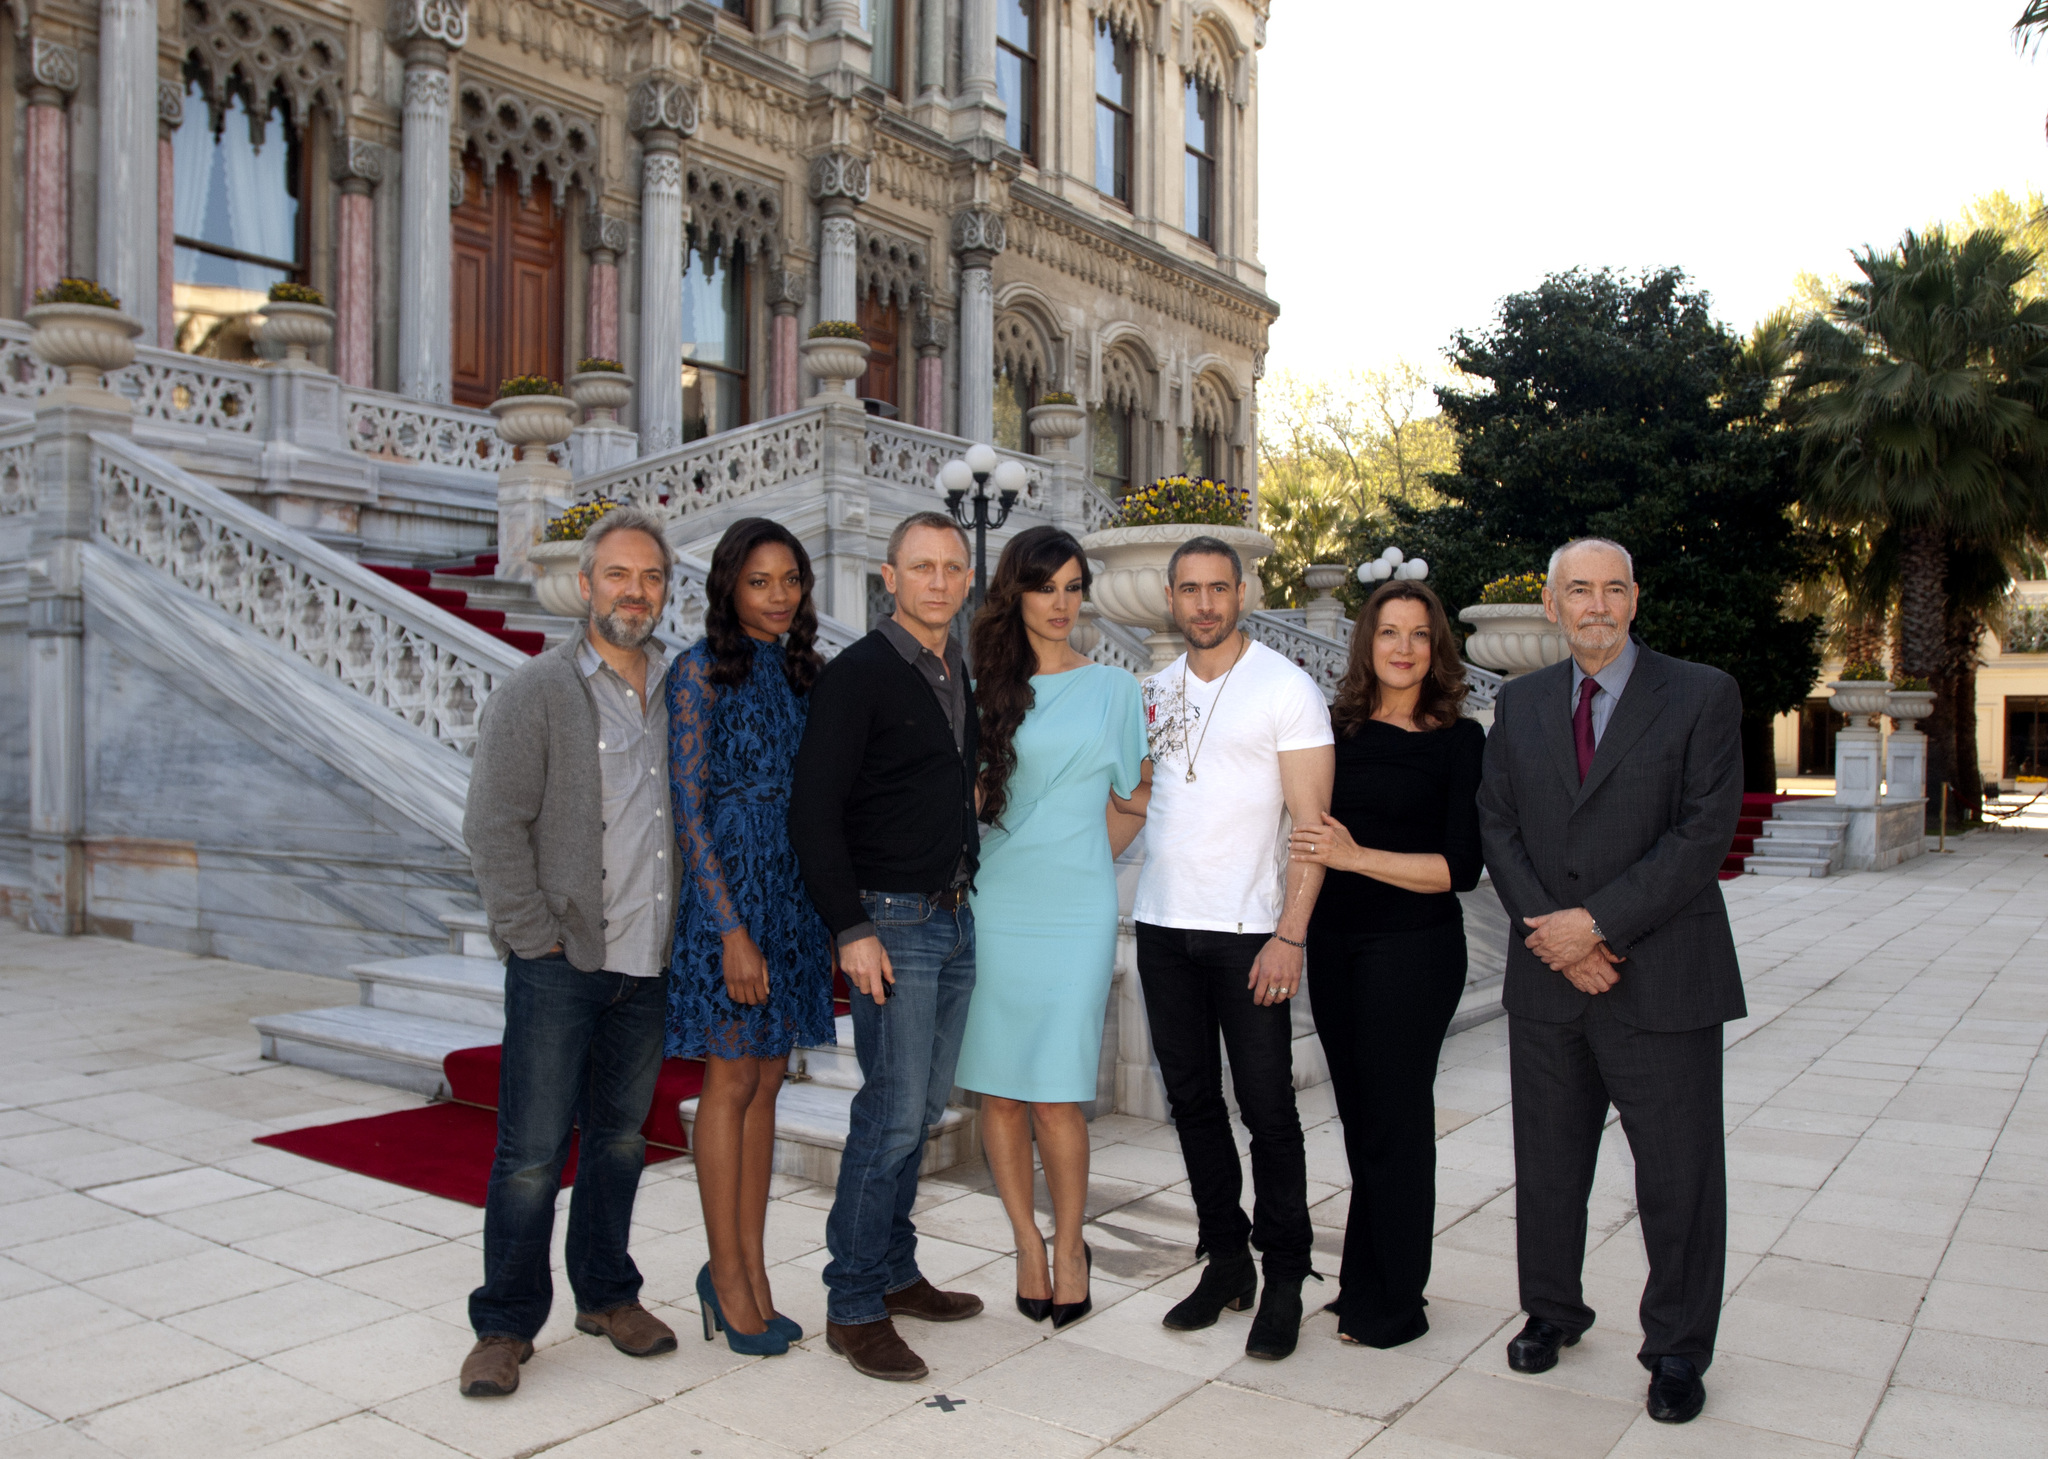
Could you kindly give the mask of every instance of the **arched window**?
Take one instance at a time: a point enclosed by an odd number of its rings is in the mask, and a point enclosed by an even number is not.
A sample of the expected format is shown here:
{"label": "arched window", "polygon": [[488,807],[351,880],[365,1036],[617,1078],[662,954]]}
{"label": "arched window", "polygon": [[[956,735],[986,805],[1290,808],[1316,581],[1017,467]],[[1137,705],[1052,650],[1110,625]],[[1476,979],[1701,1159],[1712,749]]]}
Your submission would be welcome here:
{"label": "arched window", "polygon": [[709,245],[693,235],[685,261],[682,294],[683,367],[681,372],[684,442],[739,426],[746,421],[748,272],[742,247],[720,248],[715,238]]}
{"label": "arched window", "polygon": [[1050,376],[1048,348],[1039,328],[1023,313],[1012,309],[1000,315],[995,323],[994,418],[994,444],[1014,450],[1031,450],[1025,413],[1039,402]]}
{"label": "arched window", "polygon": [[183,119],[173,138],[173,313],[178,350],[220,358],[253,358],[249,319],[265,302],[271,284],[299,279],[302,269],[300,204],[305,159],[284,99],[273,94],[255,113],[243,91],[230,92],[225,109],[215,116],[198,77],[188,75]]}
{"label": "arched window", "polygon": [[1037,16],[1038,0],[997,0],[997,82],[999,96],[1006,108],[1006,142],[1030,160],[1037,161],[1038,37]]}
{"label": "arched window", "polygon": [[1190,75],[1185,86],[1184,159],[1185,232],[1213,246],[1215,242],[1214,205],[1216,191],[1219,94],[1215,88]]}
{"label": "arched window", "polygon": [[1096,486],[1113,499],[1123,497],[1133,486],[1132,413],[1129,408],[1106,402],[1092,412],[1091,422],[1093,479]]}
{"label": "arched window", "polygon": [[1192,476],[1224,480],[1232,468],[1228,437],[1236,411],[1235,403],[1225,389],[1208,373],[1194,376],[1191,400],[1192,429],[1180,433],[1181,470]]}
{"label": "arched window", "polygon": [[1095,184],[1099,192],[1125,203],[1131,203],[1132,138],[1135,97],[1135,59],[1131,39],[1114,31],[1106,17],[1098,17],[1096,24],[1095,72]]}

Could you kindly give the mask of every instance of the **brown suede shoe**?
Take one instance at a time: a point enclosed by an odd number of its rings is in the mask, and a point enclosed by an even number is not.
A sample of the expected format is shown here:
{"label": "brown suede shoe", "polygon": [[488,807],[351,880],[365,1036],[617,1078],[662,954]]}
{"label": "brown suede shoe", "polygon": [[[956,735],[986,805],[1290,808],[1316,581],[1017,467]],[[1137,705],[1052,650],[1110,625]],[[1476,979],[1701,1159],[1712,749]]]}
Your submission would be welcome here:
{"label": "brown suede shoe", "polygon": [[928,1376],[928,1367],[901,1338],[889,1318],[850,1326],[827,1321],[827,1344],[832,1351],[846,1357],[855,1370],[867,1376],[890,1381],[915,1382]]}
{"label": "brown suede shoe", "polygon": [[517,1390],[520,1380],[519,1366],[530,1358],[534,1350],[530,1342],[508,1335],[494,1335],[478,1339],[462,1364],[459,1381],[459,1392],[465,1397],[506,1396]]}
{"label": "brown suede shoe", "polygon": [[635,1357],[643,1357],[674,1351],[678,1343],[672,1329],[648,1312],[636,1301],[601,1313],[579,1313],[575,1322],[576,1330],[587,1334],[607,1336],[619,1351]]}
{"label": "brown suede shoe", "polygon": [[909,1316],[930,1322],[952,1322],[978,1315],[983,1311],[983,1299],[971,1293],[941,1291],[921,1276],[912,1285],[885,1296],[885,1305],[891,1316]]}

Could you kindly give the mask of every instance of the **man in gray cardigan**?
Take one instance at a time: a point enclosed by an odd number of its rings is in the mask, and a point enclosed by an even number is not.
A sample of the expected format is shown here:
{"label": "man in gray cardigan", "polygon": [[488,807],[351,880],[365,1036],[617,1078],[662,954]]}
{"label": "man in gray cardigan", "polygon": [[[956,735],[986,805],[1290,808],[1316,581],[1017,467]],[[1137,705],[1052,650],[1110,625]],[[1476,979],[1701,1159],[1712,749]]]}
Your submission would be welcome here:
{"label": "man in gray cardigan", "polygon": [[674,1350],[675,1334],[638,1303],[641,1278],[626,1245],[646,1144],[642,1133],[660,1068],[666,1023],[666,971],[678,880],[667,774],[666,657],[651,639],[666,600],[674,557],[655,518],[633,508],[615,508],[592,525],[583,541],[579,582],[590,608],[585,633],[516,670],[485,700],[463,828],[494,946],[507,963],[497,1146],[486,1199],[483,1284],[470,1295],[470,1317],[478,1340],[463,1364],[459,1387],[465,1397],[511,1394],[552,1304],[550,1248],[555,1202],[572,1127],[580,1125],[580,1151],[570,1209],[566,1267],[578,1310],[576,1326],[637,1357]]}
{"label": "man in gray cardigan", "polygon": [[1604,539],[1580,539],[1553,554],[1544,595],[1547,614],[1564,629],[1572,657],[1509,682],[1498,697],[1478,799],[1484,855],[1496,889],[1521,938],[1511,938],[1502,998],[1509,1020],[1520,1296],[1530,1320],[1507,1348],[1512,1369],[1545,1372],[1595,1319],[1581,1291],[1589,1197],[1607,1106],[1614,1105],[1635,1158],[1638,1215],[1650,1270],[1640,1308],[1650,1418],[1683,1423],[1700,1413],[1720,1315],[1727,1235],[1722,1095],[1722,1024],[1746,1015],[1739,967],[1717,875],[1733,838],[1742,797],[1739,689],[1723,671],[1652,652],[1628,635],[1639,597],[1627,551]]}

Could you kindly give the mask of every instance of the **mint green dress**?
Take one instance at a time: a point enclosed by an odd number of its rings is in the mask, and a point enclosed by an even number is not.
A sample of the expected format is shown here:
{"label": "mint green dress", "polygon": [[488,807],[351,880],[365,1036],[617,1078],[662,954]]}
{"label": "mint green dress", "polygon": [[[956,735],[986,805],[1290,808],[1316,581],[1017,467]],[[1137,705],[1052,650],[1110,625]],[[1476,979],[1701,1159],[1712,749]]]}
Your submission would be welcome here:
{"label": "mint green dress", "polygon": [[1034,1103],[1094,1100],[1100,1049],[1115,953],[1119,901],[1105,820],[1109,794],[1128,799],[1139,783],[1141,763],[1148,751],[1137,678],[1107,665],[1090,665],[1060,674],[1032,677],[1035,701],[1015,736],[1016,759],[1003,826],[984,831],[973,899],[977,974],[955,1079],[960,1088]]}

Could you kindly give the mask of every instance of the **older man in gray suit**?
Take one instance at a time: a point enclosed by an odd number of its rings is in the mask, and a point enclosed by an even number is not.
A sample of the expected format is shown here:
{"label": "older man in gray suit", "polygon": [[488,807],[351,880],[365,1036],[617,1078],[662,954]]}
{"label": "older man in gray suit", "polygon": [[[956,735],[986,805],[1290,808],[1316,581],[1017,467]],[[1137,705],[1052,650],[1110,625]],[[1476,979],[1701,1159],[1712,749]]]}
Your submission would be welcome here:
{"label": "older man in gray suit", "polygon": [[1700,1412],[1718,1324],[1725,1261],[1726,1189],[1722,1102],[1722,1024],[1746,1013],[1733,939],[1717,876],[1736,827],[1741,801],[1740,693],[1726,673],[1648,650],[1628,635],[1639,600],[1629,554],[1616,543],[1588,537],[1553,554],[1543,596],[1547,615],[1564,629],[1572,658],[1504,685],[1488,742],[1479,804],[1485,860],[1510,919],[1528,936],[1510,940],[1503,999],[1509,1017],[1520,1293],[1529,1321],[1507,1349],[1514,1370],[1541,1373],[1595,1321],[1581,1291],[1588,1202],[1607,1106],[1615,1106],[1636,1161],[1638,1211],[1650,1270],[1640,1309],[1650,1417],[1684,1423]]}

